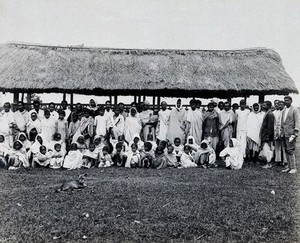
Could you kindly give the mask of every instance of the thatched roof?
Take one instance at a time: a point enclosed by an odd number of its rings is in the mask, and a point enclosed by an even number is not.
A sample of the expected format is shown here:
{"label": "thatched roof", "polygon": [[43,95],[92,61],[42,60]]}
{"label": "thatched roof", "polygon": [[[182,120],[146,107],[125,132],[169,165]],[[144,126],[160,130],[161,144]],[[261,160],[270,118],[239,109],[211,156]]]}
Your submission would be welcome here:
{"label": "thatched roof", "polygon": [[295,84],[286,72],[279,56],[275,51],[268,49],[222,50],[164,50],[120,49],[46,46],[8,43],[0,46],[0,91],[39,92],[68,92],[104,95],[152,95],[189,97],[193,96],[204,97],[220,97],[252,95],[298,93]]}

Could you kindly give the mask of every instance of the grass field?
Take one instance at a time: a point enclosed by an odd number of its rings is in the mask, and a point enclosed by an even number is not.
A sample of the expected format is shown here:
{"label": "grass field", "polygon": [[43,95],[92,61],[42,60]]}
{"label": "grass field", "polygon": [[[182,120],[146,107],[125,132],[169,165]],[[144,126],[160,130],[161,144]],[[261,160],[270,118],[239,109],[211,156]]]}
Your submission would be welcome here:
{"label": "grass field", "polygon": [[[237,171],[226,170],[222,168],[210,169],[167,169],[163,170],[141,169],[111,168],[74,171],[56,171],[48,169],[22,169],[18,171],[0,170],[1,185],[0,204],[0,242],[300,242],[298,231],[300,234],[300,190],[299,175],[280,174],[281,167],[265,170],[256,165],[246,165],[244,169]],[[83,190],[55,193],[55,190],[63,181],[73,179],[83,172],[88,172],[87,180],[89,187]],[[274,190],[275,194],[270,193]]]}

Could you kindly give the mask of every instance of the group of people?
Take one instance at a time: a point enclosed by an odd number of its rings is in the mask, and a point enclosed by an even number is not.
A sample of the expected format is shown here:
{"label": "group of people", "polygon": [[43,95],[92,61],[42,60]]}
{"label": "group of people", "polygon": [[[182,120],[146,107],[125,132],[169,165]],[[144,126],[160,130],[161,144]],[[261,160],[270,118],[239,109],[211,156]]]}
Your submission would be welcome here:
{"label": "group of people", "polygon": [[78,102],[71,111],[66,101],[62,101],[59,110],[53,102],[43,109],[39,101],[34,101],[32,110],[26,111],[23,101],[18,102],[13,113],[10,102],[5,103],[0,115],[0,164],[9,169],[17,169],[21,167],[47,167],[55,169],[61,168],[70,169],[99,167],[122,166],[132,168],[141,167],[158,169],[169,167],[179,168],[196,167],[217,167],[216,161],[218,157],[222,158],[227,168],[232,169],[241,169],[246,157],[255,163],[261,160],[267,161],[263,168],[271,168],[273,162],[282,163],[285,167],[282,172],[297,173],[294,151],[300,125],[298,110],[292,106],[292,100],[291,96],[286,96],[283,101],[276,100],[273,107],[271,101],[266,101],[261,104],[256,103],[248,107],[245,100],[241,100],[239,105],[226,102],[216,102],[212,101],[204,108],[201,101],[192,99],[189,107],[184,108],[179,98],[176,103],[174,108],[170,109],[165,101],[161,102],[160,107],[154,107],[150,110],[150,103],[146,100],[140,104],[133,103],[127,108],[123,103],[113,106],[108,100],[104,105],[98,105],[95,100],[91,99],[87,108]]}

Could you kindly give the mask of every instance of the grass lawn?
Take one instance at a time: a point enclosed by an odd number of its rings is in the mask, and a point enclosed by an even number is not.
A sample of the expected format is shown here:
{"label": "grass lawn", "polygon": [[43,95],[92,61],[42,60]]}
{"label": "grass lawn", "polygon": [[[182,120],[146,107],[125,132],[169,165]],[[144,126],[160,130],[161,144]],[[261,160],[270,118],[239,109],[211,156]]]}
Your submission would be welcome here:
{"label": "grass lawn", "polygon": [[[22,169],[18,171],[0,170],[1,185],[0,194],[0,242],[300,242],[298,231],[300,234],[300,174],[293,175],[280,173],[281,167],[276,167],[269,170],[263,170],[257,165],[246,165],[244,169],[237,171],[233,171],[220,168],[204,170],[199,168],[185,169],[166,169],[162,170],[142,169],[111,168],[74,171],[58,171],[47,169]],[[89,187],[83,190],[55,193],[55,190],[63,181],[73,179],[83,172],[88,172],[87,180]],[[275,190],[275,195],[270,192]]]}

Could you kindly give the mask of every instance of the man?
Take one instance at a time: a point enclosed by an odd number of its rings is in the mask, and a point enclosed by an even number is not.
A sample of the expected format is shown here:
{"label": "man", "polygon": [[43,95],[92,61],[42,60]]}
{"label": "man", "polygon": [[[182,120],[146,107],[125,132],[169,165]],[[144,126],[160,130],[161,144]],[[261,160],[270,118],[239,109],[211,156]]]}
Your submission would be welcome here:
{"label": "man", "polygon": [[66,120],[69,120],[69,117],[71,113],[71,111],[68,107],[68,102],[66,100],[62,100],[64,101],[61,101],[61,109],[65,111],[66,116],[65,117]]}
{"label": "man", "polygon": [[139,113],[140,118],[142,123],[142,127],[143,141],[146,141],[149,133],[150,133],[150,129],[152,126],[153,125],[149,124],[150,120],[150,118],[153,114],[153,111],[149,109],[150,105],[150,104],[146,99],[143,103],[143,111]]}
{"label": "man", "polygon": [[219,122],[219,118],[217,113],[214,109],[214,105],[211,101],[207,106],[207,110],[203,115],[203,131],[204,139],[209,141],[214,151],[216,151],[217,145],[219,141],[219,132],[218,128]]}
{"label": "man", "polygon": [[42,118],[44,118],[44,112],[41,108],[40,110],[40,105],[41,105],[39,100],[34,100],[33,103],[33,109],[29,111],[29,117],[31,117],[31,114],[34,112],[36,112],[37,116],[37,118],[41,121]]}
{"label": "man", "polygon": [[274,133],[274,137],[275,157],[275,163],[286,163],[286,156],[284,151],[282,139],[280,134],[281,130],[282,111],[284,108],[284,101],[275,100],[274,103],[275,110],[273,112],[275,118]]}
{"label": "man", "polygon": [[124,117],[124,121],[128,115],[129,114],[125,111],[125,107],[124,103],[120,102],[118,105],[120,110],[120,114]]}
{"label": "man", "polygon": [[0,132],[4,135],[5,139],[5,143],[12,147],[13,141],[13,134],[14,120],[13,113],[11,110],[11,106],[9,102],[5,102],[3,108],[5,108],[1,111],[0,118],[0,124],[1,124],[0,128]]}
{"label": "man", "polygon": [[57,111],[54,109],[56,108],[54,103],[52,102],[50,102],[48,108],[49,109],[51,118],[55,121],[58,120],[59,115]]}
{"label": "man", "polygon": [[192,108],[187,111],[186,122],[186,135],[189,136],[193,136],[195,140],[196,144],[200,145],[200,144],[202,140],[202,128],[203,118],[202,111],[201,111],[197,109],[196,108],[197,103],[195,99],[192,99],[190,102],[190,107]]}
{"label": "man", "polygon": [[13,115],[13,118],[19,132],[26,132],[26,125],[29,121],[29,113],[25,108],[23,101],[18,101],[17,105],[16,110]]}
{"label": "man", "polygon": [[111,109],[111,103],[108,99],[105,103],[105,111],[104,115],[107,119],[111,119],[109,117],[113,116],[114,114],[114,113]]}
{"label": "man", "polygon": [[218,113],[219,117],[219,122],[220,138],[220,142],[222,142],[222,146],[225,147],[229,146],[229,141],[232,137],[233,127],[232,128],[234,114],[232,110],[230,109],[231,107],[229,102],[225,102],[224,105],[224,110],[222,110]]}
{"label": "man", "polygon": [[168,109],[167,108],[167,103],[164,101],[162,101],[161,104],[161,109],[158,113],[159,116],[157,129],[158,129],[156,133],[157,133],[157,139],[159,139],[159,141],[167,141],[167,135],[170,118],[170,113],[172,112]]}
{"label": "man", "polygon": [[298,135],[300,124],[299,111],[290,104],[292,104],[292,100],[291,96],[287,96],[284,98],[285,106],[286,106],[283,110],[282,115],[281,132],[281,136],[283,141],[283,145],[285,149],[288,165],[282,172],[293,174],[297,172],[295,161],[295,155],[294,155],[296,143],[296,139]]}
{"label": "man", "polygon": [[246,109],[246,102],[245,100],[241,100],[240,103],[240,109],[236,110],[237,120],[236,133],[236,137],[239,143],[240,150],[243,154],[244,159],[246,157],[247,133],[246,135],[247,125],[247,121],[250,110]]}
{"label": "man", "polygon": [[[271,110],[272,104],[270,101],[264,101],[262,105],[262,110],[266,112],[265,113],[262,124],[260,132],[261,144],[261,149],[264,149],[264,145],[266,149],[265,151],[269,150],[268,151],[272,150],[273,146],[274,136],[274,127],[275,119],[274,115]],[[266,157],[267,161],[267,165],[263,166],[264,169],[268,169],[272,167],[271,162],[272,158]]]}

